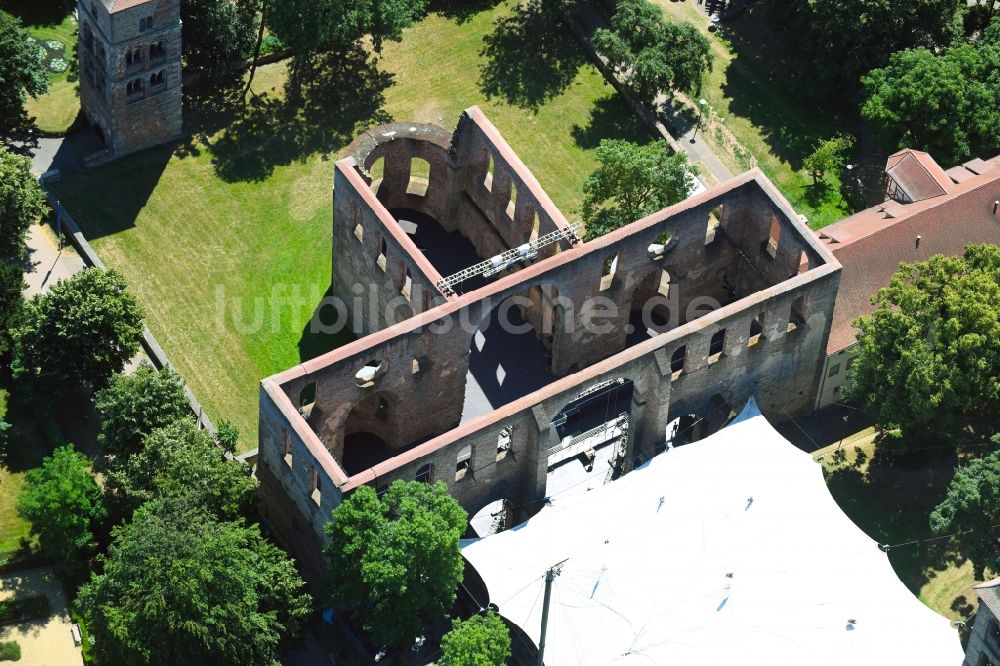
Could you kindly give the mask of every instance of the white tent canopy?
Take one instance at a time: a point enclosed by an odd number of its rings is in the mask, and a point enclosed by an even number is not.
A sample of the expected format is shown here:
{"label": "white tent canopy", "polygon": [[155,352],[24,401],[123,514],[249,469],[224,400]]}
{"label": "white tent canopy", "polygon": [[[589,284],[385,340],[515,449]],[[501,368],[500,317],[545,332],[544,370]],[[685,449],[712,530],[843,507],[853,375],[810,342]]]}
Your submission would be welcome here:
{"label": "white tent canopy", "polygon": [[896,664],[960,665],[963,657],[957,632],[941,617],[922,604],[898,579],[883,551],[845,516],[828,491],[819,465],[774,430],[751,401],[734,423],[707,439],[669,451],[622,478],[588,492],[553,498],[551,505],[517,528],[468,544],[462,552],[485,580],[493,603],[538,644],[545,570],[565,560],[554,583],[545,652],[547,664],[675,664],[681,666],[768,665],[852,666]]}

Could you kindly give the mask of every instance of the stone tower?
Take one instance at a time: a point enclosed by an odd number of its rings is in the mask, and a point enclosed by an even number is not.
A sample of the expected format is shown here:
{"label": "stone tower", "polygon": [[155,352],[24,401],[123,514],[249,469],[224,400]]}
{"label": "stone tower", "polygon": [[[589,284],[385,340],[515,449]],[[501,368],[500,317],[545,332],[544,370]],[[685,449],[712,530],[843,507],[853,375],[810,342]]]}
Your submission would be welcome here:
{"label": "stone tower", "polygon": [[180,0],[77,0],[79,27],[78,53],[80,77],[80,94],[83,111],[106,146],[105,159],[115,158],[151,146],[179,138],[182,132],[182,89]]}

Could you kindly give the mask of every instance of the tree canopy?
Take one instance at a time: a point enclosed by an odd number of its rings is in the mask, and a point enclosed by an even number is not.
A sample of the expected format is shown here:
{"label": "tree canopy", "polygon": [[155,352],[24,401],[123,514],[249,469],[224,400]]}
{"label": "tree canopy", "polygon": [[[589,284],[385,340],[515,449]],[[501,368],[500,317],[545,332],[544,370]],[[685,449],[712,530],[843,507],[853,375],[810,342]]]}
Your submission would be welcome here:
{"label": "tree canopy", "polygon": [[384,41],[399,41],[403,30],[425,11],[427,0],[268,0],[266,10],[267,24],[274,34],[299,58],[324,51],[344,51],[363,37],[370,36],[374,50],[379,53]]}
{"label": "tree canopy", "polygon": [[23,310],[23,290],[26,285],[23,278],[23,268],[18,264],[0,259],[0,356],[6,353],[11,343],[11,332]]}
{"label": "tree canopy", "polygon": [[466,528],[467,516],[443,483],[430,484],[396,481],[380,499],[368,485],[359,487],[333,511],[332,520],[325,528],[331,543],[326,552],[333,581],[334,602],[359,609],[367,632],[379,643],[402,646],[418,636],[426,622],[444,616],[454,604],[457,586],[463,575],[463,562],[459,548],[459,539]]}
{"label": "tree canopy", "polygon": [[153,431],[145,438],[142,449],[114,466],[108,474],[107,491],[114,499],[113,508],[125,518],[142,504],[163,495],[182,493],[197,500],[198,504],[223,519],[233,519],[245,514],[254,500],[257,484],[244,462],[224,458],[222,450],[205,430],[198,430],[191,419],[183,419]]}
{"label": "tree canopy", "polygon": [[138,350],[143,331],[143,312],[136,299],[128,292],[124,278],[114,270],[107,271],[91,268],[56,283],[45,293],[39,294],[26,303],[22,322],[14,332],[13,368],[16,375],[32,378],[38,388],[58,394],[85,383],[98,387],[104,386],[113,374],[121,371]]}
{"label": "tree canopy", "polygon": [[840,171],[844,166],[846,154],[854,145],[854,138],[846,135],[840,135],[818,142],[812,153],[806,157],[802,166],[809,172],[815,184],[821,181],[827,173]]}
{"label": "tree canopy", "polygon": [[785,62],[798,84],[794,88],[801,97],[814,98],[853,97],[859,86],[860,77],[871,69],[884,66],[892,53],[908,48],[920,46],[934,47],[947,45],[962,34],[961,16],[965,0],[912,0],[900,3],[893,0],[766,0],[765,7],[772,24],[791,46],[795,53]]}
{"label": "tree canopy", "polygon": [[31,532],[38,536],[41,551],[54,560],[63,572],[78,572],[82,567],[82,559],[88,555],[93,545],[93,529],[105,516],[101,491],[90,470],[91,461],[68,445],[56,449],[51,456],[45,457],[41,466],[27,471],[25,475],[25,486],[17,503],[17,514],[31,524]]}
{"label": "tree canopy", "polygon": [[1000,248],[992,245],[970,245],[962,257],[935,256],[926,261],[902,265],[889,284],[874,295],[875,312],[854,322],[859,329],[857,355],[849,374],[849,392],[875,414],[880,428],[889,433],[905,434],[910,441],[920,441],[932,437],[937,441],[952,441],[973,418],[997,422],[996,405],[1000,404],[1000,285]]}
{"label": "tree canopy", "polygon": [[[0,260],[8,260],[19,261],[25,258],[27,250],[25,242],[29,227],[41,217],[46,209],[45,197],[31,171],[31,162],[29,158],[12,153],[4,146],[0,145]],[[2,72],[0,72],[0,81],[4,81]],[[0,65],[1,71],[4,65]]]}
{"label": "tree canopy", "polygon": [[119,373],[112,376],[108,386],[96,392],[94,403],[101,417],[101,432],[99,439],[109,454],[123,459],[143,449],[143,440],[155,430],[169,425],[178,420],[192,416],[190,405],[183,389],[183,380],[172,368],[166,367],[159,371],[145,361],[132,373]]}
{"label": "tree canopy", "polygon": [[582,215],[586,228],[586,239],[595,238],[686,198],[693,178],[698,174],[697,168],[687,163],[686,155],[673,153],[669,145],[661,140],[645,145],[640,145],[622,140],[606,139],[601,141],[596,152],[597,168],[585,181],[583,186],[584,196]]}
{"label": "tree canopy", "polygon": [[183,46],[185,62],[188,67],[200,70],[211,81],[239,80],[241,72],[231,70],[233,62],[250,56],[256,42],[262,0],[184,0],[181,5],[184,30]]}
{"label": "tree canopy", "polygon": [[943,165],[950,166],[980,155],[992,155],[1000,146],[1000,18],[996,18],[976,44],[965,43],[949,48],[937,55],[924,48],[906,50],[893,54],[884,68],[876,69],[862,78],[865,100],[861,107],[862,116],[873,123],[883,145],[890,150],[909,147],[929,152]]}
{"label": "tree canopy", "polygon": [[153,663],[245,666],[274,664],[287,640],[297,634],[312,605],[293,563],[280,549],[264,540],[256,526],[249,527],[240,522],[219,522],[200,506],[197,498],[178,495],[158,499],[139,508],[130,523],[114,528],[112,543],[105,559],[103,573],[96,574],[81,588],[77,602],[89,622],[88,628],[97,639],[94,648],[103,663],[137,666]]}
{"label": "tree canopy", "polygon": [[709,41],[691,24],[665,20],[661,9],[647,0],[619,0],[610,29],[597,29],[593,38],[596,48],[620,74],[625,84],[646,102],[653,102],[661,91],[669,100],[675,91],[692,92],[700,89],[703,73],[711,70],[713,58]]}
{"label": "tree canopy", "polygon": [[[983,580],[985,568],[994,573],[1000,572],[1000,531],[994,526],[1000,524],[1000,451],[995,451],[984,457],[976,459],[958,467],[952,480],[949,484],[945,499],[935,508],[930,517],[930,526],[936,534],[953,534],[952,540],[960,554],[972,562],[976,579]],[[993,437],[993,444],[1000,445],[1000,434]]]}
{"label": "tree canopy", "polygon": [[477,615],[465,620],[453,620],[452,628],[442,639],[442,656],[437,662],[439,666],[504,666],[507,658],[511,653],[511,641],[508,629],[499,615],[490,610],[484,615]]}
{"label": "tree canopy", "polygon": [[[38,46],[28,41],[29,34],[23,29],[19,20],[7,13],[0,11],[0,80],[3,84],[0,88],[0,139],[22,138],[33,129],[33,124],[25,109],[25,102],[29,96],[36,97],[46,92],[48,85],[47,74],[38,52]],[[0,183],[5,181],[6,175],[0,173]],[[4,215],[0,212],[0,221]]]}

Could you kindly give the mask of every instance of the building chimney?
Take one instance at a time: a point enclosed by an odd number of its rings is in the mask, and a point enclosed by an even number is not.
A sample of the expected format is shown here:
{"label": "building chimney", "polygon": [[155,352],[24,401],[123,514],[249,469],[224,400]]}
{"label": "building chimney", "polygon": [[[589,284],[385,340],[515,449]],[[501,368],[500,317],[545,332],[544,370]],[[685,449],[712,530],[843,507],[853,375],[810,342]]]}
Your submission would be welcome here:
{"label": "building chimney", "polygon": [[919,248],[922,237],[921,235],[917,235],[915,241],[915,246],[918,250]]}

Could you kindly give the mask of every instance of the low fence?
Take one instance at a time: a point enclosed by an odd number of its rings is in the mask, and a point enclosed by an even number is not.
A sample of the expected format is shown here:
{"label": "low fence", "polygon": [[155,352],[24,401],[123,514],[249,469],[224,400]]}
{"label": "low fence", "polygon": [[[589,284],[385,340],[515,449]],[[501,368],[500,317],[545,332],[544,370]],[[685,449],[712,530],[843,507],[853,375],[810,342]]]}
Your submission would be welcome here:
{"label": "low fence", "polygon": [[[93,249],[74,220],[58,200],[45,188],[44,182],[40,182],[44,193],[55,214],[55,230],[60,237],[65,236],[81,257],[86,266],[106,270],[107,268]],[[169,365],[173,367],[162,348],[148,328],[144,326],[141,344],[144,353],[152,365],[159,370]],[[183,387],[192,411],[197,419],[198,427],[206,430],[214,437],[217,433],[217,428],[205,413],[203,407],[189,387],[185,383]],[[244,458],[257,455],[255,450],[240,457]]]}

